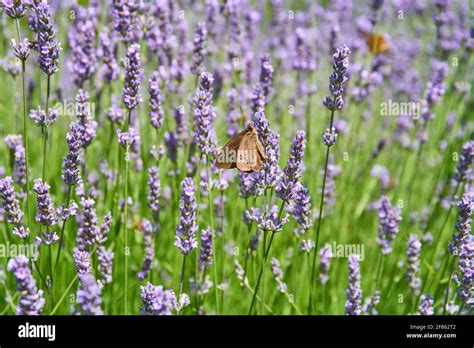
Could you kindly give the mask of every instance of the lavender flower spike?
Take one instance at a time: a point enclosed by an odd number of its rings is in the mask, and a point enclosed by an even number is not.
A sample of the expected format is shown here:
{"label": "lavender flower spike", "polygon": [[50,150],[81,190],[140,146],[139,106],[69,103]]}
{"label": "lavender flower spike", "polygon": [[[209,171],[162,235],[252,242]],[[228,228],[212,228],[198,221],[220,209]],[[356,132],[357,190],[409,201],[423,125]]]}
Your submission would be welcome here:
{"label": "lavender flower spike", "polygon": [[162,94],[160,90],[159,81],[159,71],[154,71],[151,76],[149,82],[149,89],[148,89],[150,96],[149,102],[150,112],[150,117],[151,123],[154,128],[160,128],[163,124],[165,113],[163,106],[163,98]]}
{"label": "lavender flower spike", "polygon": [[329,110],[334,111],[342,108],[344,104],[343,98],[344,84],[348,81],[347,73],[349,65],[349,61],[348,57],[351,52],[348,47],[345,45],[337,49],[337,50],[333,56],[334,63],[333,64],[333,70],[330,76],[330,82],[329,87],[332,97],[326,97],[323,103]]}
{"label": "lavender flower spike", "polygon": [[193,50],[191,72],[196,75],[200,75],[204,70],[204,59],[207,54],[206,42],[207,36],[207,31],[205,23],[201,22],[196,25],[193,41],[194,43],[194,48]]}
{"label": "lavender flower spike", "polygon": [[320,264],[320,268],[319,279],[321,284],[326,284],[329,279],[329,272],[332,255],[331,247],[328,243],[320,250],[319,254],[321,259]]}
{"label": "lavender flower spike", "polygon": [[216,114],[213,106],[212,105],[212,99],[213,95],[212,86],[214,80],[213,75],[207,72],[200,73],[200,83],[193,100],[193,116],[195,123],[195,137],[194,141],[197,143],[198,147],[203,154],[208,155],[212,154],[216,147],[216,138],[214,126],[214,122],[216,118]]}
{"label": "lavender flower spike", "polygon": [[358,255],[350,255],[348,259],[349,265],[349,284],[345,294],[347,298],[345,308],[346,306],[346,315],[360,315],[361,311],[362,293],[360,281],[360,260]]}
{"label": "lavender flower spike", "polygon": [[302,163],[304,154],[305,144],[305,132],[301,130],[297,132],[297,133],[291,144],[290,155],[283,173],[283,177],[277,185],[276,190],[276,195],[287,203],[295,196],[297,187],[297,183],[302,174]]}
{"label": "lavender flower spike", "polygon": [[212,236],[212,232],[210,228],[207,228],[201,232],[201,247],[199,255],[199,269],[202,273],[204,269],[212,264],[212,242],[213,244]]}
{"label": "lavender flower spike", "polygon": [[36,286],[36,282],[28,266],[29,262],[26,256],[20,255],[9,261],[7,267],[7,271],[12,271],[17,283],[17,289],[20,294],[20,300],[16,310],[16,315],[41,315],[45,304],[45,300],[43,297],[43,291],[38,289]]}
{"label": "lavender flower spike", "polygon": [[160,205],[161,187],[159,177],[159,171],[158,167],[154,166],[148,169],[148,205],[154,213],[158,213],[160,209]]}
{"label": "lavender flower spike", "polygon": [[68,131],[66,138],[68,149],[68,153],[64,159],[63,162],[62,174],[61,177],[64,183],[71,186],[79,183],[80,179],[79,160],[80,150],[82,143],[82,127],[78,123],[74,122],[70,126],[69,133]]}
{"label": "lavender flower spike", "polygon": [[3,8],[3,10],[9,17],[13,19],[17,19],[21,18],[26,14],[28,1],[24,0],[1,0],[0,3],[0,8]]}
{"label": "lavender flower spike", "polygon": [[80,285],[79,289],[77,293],[77,301],[81,308],[84,315],[103,315],[103,312],[101,308],[102,301],[101,296],[101,292],[102,288],[97,283],[93,275],[89,273],[80,278]]}
{"label": "lavender flower spike", "polygon": [[15,195],[13,184],[13,179],[10,177],[6,177],[0,180],[0,198],[2,202],[2,207],[6,215],[6,221],[9,223],[14,225],[13,230],[14,234],[21,238],[25,238],[29,235],[29,230],[23,224],[23,218],[24,214],[20,208],[19,202]]}
{"label": "lavender flower spike", "polygon": [[471,228],[472,221],[471,217],[474,210],[474,193],[465,193],[459,203],[459,210],[457,220],[455,227],[457,233],[453,235],[452,240],[449,244],[449,250],[452,255],[458,256],[459,254],[461,245],[469,241],[471,237],[471,233],[472,227]]}
{"label": "lavender flower spike", "polygon": [[128,50],[127,54],[125,79],[124,86],[122,91],[122,95],[123,101],[126,106],[129,110],[133,110],[137,107],[139,102],[141,102],[142,98],[140,93],[141,73],[139,69],[141,64],[140,53],[140,46],[137,44],[133,44]]}
{"label": "lavender flower spike", "polygon": [[419,307],[419,311],[420,315],[434,315],[434,311],[433,307],[434,301],[433,297],[428,293],[425,294],[421,296],[421,301]]}
{"label": "lavender flower spike", "polygon": [[176,296],[173,290],[164,290],[162,286],[155,286],[148,282],[145,286],[141,286],[141,298],[142,302],[141,313],[144,315],[172,315],[175,308]]}
{"label": "lavender flower spike", "polygon": [[153,235],[152,237],[153,230],[153,226],[149,221],[145,219],[141,225],[141,229],[142,229],[146,255],[144,260],[140,271],[138,274],[138,279],[141,280],[145,279],[149,273],[151,269],[153,260],[155,256],[154,248]]}
{"label": "lavender flower spike", "polygon": [[196,223],[196,214],[197,206],[193,179],[188,177],[182,181],[182,189],[180,201],[180,222],[176,229],[175,246],[177,246],[182,254],[186,255],[192,252],[197,246],[196,234],[197,234],[198,227]]}
{"label": "lavender flower spike", "polygon": [[401,221],[400,209],[397,207],[392,207],[387,197],[382,195],[379,205],[378,212],[379,221],[377,243],[381,246],[383,255],[391,253],[392,249],[390,245],[392,240],[397,236],[399,229],[399,221]]}
{"label": "lavender flower spike", "polygon": [[33,1],[31,7],[36,16],[34,22],[33,31],[35,31],[37,35],[36,41],[36,49],[38,52],[38,61],[41,70],[50,76],[57,72],[59,69],[58,65],[59,61],[59,53],[61,49],[60,44],[56,38],[56,30],[55,30],[48,3],[43,1],[39,2]]}
{"label": "lavender flower spike", "polygon": [[284,293],[287,291],[287,286],[285,282],[283,280],[283,271],[281,268],[280,263],[276,258],[272,258],[271,261],[271,266],[272,272],[276,281],[278,285],[277,288],[279,292]]}
{"label": "lavender flower spike", "polygon": [[34,182],[34,190],[37,195],[37,206],[38,212],[35,218],[37,222],[45,226],[51,227],[57,224],[58,220],[54,206],[49,191],[50,187],[47,183],[43,183],[42,179],[36,179]]}
{"label": "lavender flower spike", "polygon": [[421,281],[418,275],[419,271],[420,263],[420,254],[422,245],[418,238],[415,234],[411,234],[407,243],[407,277],[409,285],[414,295],[419,295],[421,285]]}

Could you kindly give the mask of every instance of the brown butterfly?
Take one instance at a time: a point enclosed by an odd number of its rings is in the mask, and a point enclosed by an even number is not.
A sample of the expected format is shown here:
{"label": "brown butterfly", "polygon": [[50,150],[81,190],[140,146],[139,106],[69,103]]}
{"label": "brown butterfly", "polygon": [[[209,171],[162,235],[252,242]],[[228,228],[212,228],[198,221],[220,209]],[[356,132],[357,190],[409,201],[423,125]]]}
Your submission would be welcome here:
{"label": "brown butterfly", "polygon": [[369,51],[375,54],[386,53],[390,48],[389,44],[385,38],[383,34],[379,34],[369,33],[371,34],[366,34],[364,35],[366,40],[367,47],[369,48]]}
{"label": "brown butterfly", "polygon": [[264,147],[260,142],[255,128],[250,124],[248,124],[247,128],[234,136],[221,148],[216,151],[216,163],[218,168],[227,169],[237,168],[243,172],[255,172],[259,171],[263,163],[266,159]]}

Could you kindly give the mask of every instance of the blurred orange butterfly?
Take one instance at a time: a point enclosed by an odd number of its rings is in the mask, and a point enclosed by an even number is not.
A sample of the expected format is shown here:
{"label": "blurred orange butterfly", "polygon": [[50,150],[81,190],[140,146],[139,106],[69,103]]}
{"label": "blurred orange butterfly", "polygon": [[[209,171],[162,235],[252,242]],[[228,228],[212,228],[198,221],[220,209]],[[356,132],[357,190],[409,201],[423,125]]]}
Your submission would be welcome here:
{"label": "blurred orange butterfly", "polygon": [[389,51],[390,47],[388,42],[382,34],[377,34],[371,33],[364,35],[366,40],[366,42],[367,46],[372,53],[377,54],[385,53]]}

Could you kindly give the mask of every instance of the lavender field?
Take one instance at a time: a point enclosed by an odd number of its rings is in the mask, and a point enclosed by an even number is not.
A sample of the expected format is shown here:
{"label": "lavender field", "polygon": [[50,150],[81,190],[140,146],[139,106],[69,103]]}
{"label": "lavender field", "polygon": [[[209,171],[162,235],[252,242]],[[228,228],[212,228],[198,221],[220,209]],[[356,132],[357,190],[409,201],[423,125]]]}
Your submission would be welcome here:
{"label": "lavender field", "polygon": [[[474,242],[471,220],[474,203],[474,3],[469,0],[343,0],[325,1],[295,0],[0,0],[0,314],[5,315],[378,315],[473,315],[474,306]],[[248,170],[239,160],[223,165],[216,157],[230,139],[240,149],[262,149],[258,162]]]}

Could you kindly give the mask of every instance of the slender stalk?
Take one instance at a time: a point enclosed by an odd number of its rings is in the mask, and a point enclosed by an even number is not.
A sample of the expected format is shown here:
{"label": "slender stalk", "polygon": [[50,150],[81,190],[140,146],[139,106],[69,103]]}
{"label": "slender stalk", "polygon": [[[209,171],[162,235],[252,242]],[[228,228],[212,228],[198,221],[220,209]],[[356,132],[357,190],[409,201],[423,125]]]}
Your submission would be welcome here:
{"label": "slender stalk", "polygon": [[[67,220],[68,219],[64,220],[63,221],[60,234],[58,251],[56,257],[56,259],[54,269],[56,271],[62,247],[63,235],[64,235],[65,227]],[[65,207],[66,209],[69,208],[71,192],[72,190],[72,186],[68,186],[68,190],[66,196],[66,202]]]}
{"label": "slender stalk", "polygon": [[125,285],[124,292],[124,314],[126,314],[127,308],[128,284],[128,250],[127,252],[128,244],[128,180],[129,162],[128,153],[129,149],[127,145],[125,156],[125,168],[124,191],[124,251],[123,249],[124,255],[124,287]]}
{"label": "slender stalk", "polygon": [[[21,60],[22,66],[22,92],[23,114],[23,139],[25,151],[25,164],[26,194],[26,209],[27,221],[31,229],[30,213],[29,194],[30,196],[29,175],[29,156],[28,127],[28,123],[26,89],[26,63],[24,59]],[[16,24],[17,36],[20,43],[21,41],[21,36],[19,19],[16,17]]]}
{"label": "slender stalk", "polygon": [[451,282],[454,270],[455,263],[456,257],[453,257],[450,269],[448,281],[445,295],[444,299],[443,308],[443,315],[447,314],[446,313],[446,308],[448,300]]}
{"label": "slender stalk", "polygon": [[[276,232],[272,231],[272,232],[268,245],[264,254],[264,258],[262,263],[260,269],[256,285],[248,315],[251,315],[255,302],[262,277],[263,272],[264,270],[264,266],[268,257],[269,252]],[[285,204],[285,201],[283,201],[281,206],[279,212],[277,220],[280,220],[282,215]],[[263,299],[262,302],[264,303]]]}
{"label": "slender stalk", "polygon": [[[182,267],[181,270],[179,286],[179,295],[177,300],[179,301],[183,292],[184,278],[185,272],[185,268],[187,256],[187,254],[184,254],[183,257]],[[178,309],[177,314],[179,315],[181,310],[182,309],[178,307]]]}
{"label": "slender stalk", "polygon": [[[313,293],[313,286],[315,275],[315,269],[316,263],[317,253],[319,242],[320,230],[321,226],[322,214],[324,202],[324,197],[326,185],[328,167],[330,150],[330,146],[327,146],[323,179],[323,183],[321,195],[319,211],[318,226],[316,231],[315,242],[314,254],[312,263],[311,274],[311,281],[309,295],[308,306],[308,310],[307,314],[309,315],[312,309]],[[331,110],[330,126],[329,129],[332,130],[334,119],[334,110]],[[335,103],[335,97],[332,102]]]}
{"label": "slender stalk", "polygon": [[217,288],[217,274],[216,253],[217,249],[216,247],[215,232],[213,226],[213,222],[212,199],[212,188],[211,171],[210,156],[207,156],[207,160],[208,182],[208,196],[209,214],[211,233],[213,251],[212,255],[213,259],[213,271],[214,285],[215,305],[216,315],[218,315],[219,311],[218,293]]}
{"label": "slender stalk", "polygon": [[[45,181],[46,167],[47,142],[48,140],[48,127],[44,126],[42,127],[43,133],[43,157],[42,178],[43,182]],[[49,116],[49,107],[50,89],[50,85],[51,77],[49,74],[47,77],[46,104],[46,123],[48,122]]]}
{"label": "slender stalk", "polygon": [[326,153],[325,167],[323,179],[323,183],[321,197],[320,202],[319,213],[318,224],[316,232],[315,245],[312,263],[311,270],[311,278],[309,295],[308,310],[307,314],[309,315],[312,309],[313,293],[312,288],[313,290],[313,286],[315,275],[315,269],[319,240],[321,224],[322,216],[324,202],[324,198],[327,176],[327,171],[329,159],[330,148],[328,145]]}

